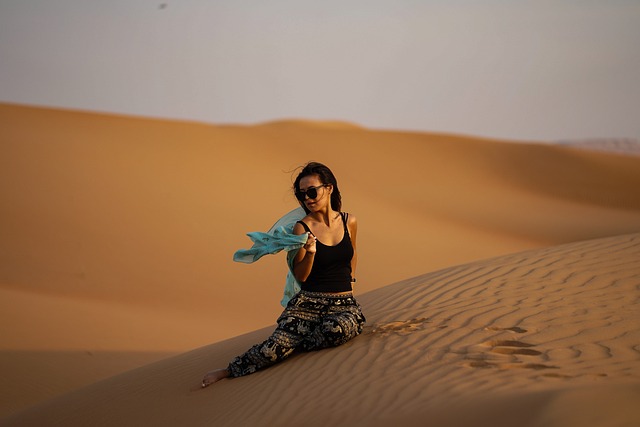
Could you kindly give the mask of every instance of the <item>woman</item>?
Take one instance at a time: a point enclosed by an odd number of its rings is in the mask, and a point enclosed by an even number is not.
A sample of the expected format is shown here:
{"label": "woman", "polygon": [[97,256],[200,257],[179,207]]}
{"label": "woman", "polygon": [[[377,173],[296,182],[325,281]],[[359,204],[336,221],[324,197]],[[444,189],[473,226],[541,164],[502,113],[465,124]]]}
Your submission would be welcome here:
{"label": "woman", "polygon": [[243,376],[282,361],[296,350],[308,351],[341,345],[361,333],[365,318],[352,294],[352,284],[355,280],[357,220],[354,216],[341,212],[341,197],[336,178],[327,166],[313,162],[306,165],[296,178],[293,188],[297,199],[308,215],[296,224],[293,230],[294,234],[307,234],[306,244],[298,250],[293,263],[293,273],[302,290],[292,298],[277,321],[277,328],[265,342],[254,346],[241,356],[235,358],[226,368],[208,372],[201,383],[204,388],[224,378]]}

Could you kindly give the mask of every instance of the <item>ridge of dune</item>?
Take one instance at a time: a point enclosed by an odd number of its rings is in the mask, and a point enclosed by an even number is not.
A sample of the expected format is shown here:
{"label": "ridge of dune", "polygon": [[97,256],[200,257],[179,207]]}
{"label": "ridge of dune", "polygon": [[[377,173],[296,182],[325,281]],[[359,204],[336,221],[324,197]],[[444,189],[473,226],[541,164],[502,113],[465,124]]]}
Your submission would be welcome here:
{"label": "ridge of dune", "polygon": [[364,130],[365,128],[355,123],[337,120],[323,120],[301,119],[281,119],[279,120],[273,120],[253,125],[253,127],[264,128],[272,128],[283,129],[299,127],[308,128],[335,129],[333,130]]}
{"label": "ridge of dune", "polygon": [[527,251],[443,269],[371,291],[359,297],[369,322],[363,335],[338,348],[296,355],[279,365],[246,377],[223,381],[203,390],[196,389],[203,372],[224,363],[271,332],[268,328],[185,353],[105,380],[41,404],[3,420],[2,425],[100,426],[121,425],[244,425],[267,426],[319,425],[380,426],[394,423],[409,426],[424,425],[425,420],[447,427],[474,425],[487,421],[496,426],[544,427],[563,426],[627,426],[639,422],[640,373],[639,324],[640,234],[636,233]]}
{"label": "ridge of dune", "polygon": [[160,118],[111,112],[107,112],[69,108],[44,106],[5,102],[0,102],[0,110],[6,113],[11,110],[18,111],[36,111],[47,112],[50,114],[60,113],[66,115],[73,115],[86,118],[97,117],[101,117],[124,120],[133,120],[142,122],[171,123],[175,125],[199,126],[217,128],[290,128],[299,127],[308,128],[320,128],[342,130],[364,130],[366,128],[356,123],[342,120],[295,118],[287,118],[277,119],[251,124],[239,124],[226,122],[218,123],[214,123],[203,121],[180,119]]}

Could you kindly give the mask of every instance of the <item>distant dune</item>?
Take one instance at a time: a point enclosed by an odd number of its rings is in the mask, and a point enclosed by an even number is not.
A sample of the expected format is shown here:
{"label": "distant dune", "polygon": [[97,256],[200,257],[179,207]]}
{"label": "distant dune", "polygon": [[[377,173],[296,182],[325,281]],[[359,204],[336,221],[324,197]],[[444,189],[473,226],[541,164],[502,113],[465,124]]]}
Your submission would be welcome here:
{"label": "distant dune", "polygon": [[635,139],[623,138],[618,139],[595,139],[571,141],[560,141],[559,144],[569,146],[593,150],[619,154],[640,156],[640,141]]}
{"label": "distant dune", "polygon": [[[459,293],[467,305],[454,307],[459,320],[434,329],[430,285],[425,284],[413,301],[410,286],[396,293],[389,285],[411,277],[435,277],[460,267],[472,277],[496,256],[516,257],[523,250],[541,250],[530,258],[537,259],[545,251],[566,251],[567,258],[551,262],[546,278],[591,286],[592,281],[611,280],[616,283],[638,274],[618,275],[612,264],[576,278],[572,262],[582,265],[579,243],[575,250],[556,246],[593,239],[619,236],[596,244],[596,252],[613,263],[618,250],[629,258],[640,231],[640,158],[541,143],[515,142],[425,133],[375,131],[339,122],[313,122],[295,119],[252,126],[219,126],[0,104],[0,360],[5,381],[0,385],[0,418],[39,402],[105,378],[84,397],[93,405],[101,392],[119,399],[128,381],[155,384],[154,369],[169,368],[166,383],[155,392],[160,402],[187,397],[198,417],[209,412],[220,391],[193,394],[169,389],[185,385],[201,370],[215,367],[266,333],[281,310],[279,303],[286,269],[283,255],[262,260],[249,266],[231,262],[234,250],[250,246],[245,233],[267,228],[297,203],[289,190],[297,167],[311,160],[327,163],[336,172],[346,210],[359,218],[358,296],[370,312],[368,334],[343,349],[325,353],[340,360],[362,349],[375,377],[395,374],[393,351],[378,365],[365,347],[378,346],[386,354],[388,343],[406,335],[394,331],[418,330],[398,363],[431,369],[421,352],[456,367],[451,387],[411,388],[420,397],[389,408],[414,408],[407,413],[411,419],[423,399],[454,395],[456,389],[484,387],[470,378],[483,373],[499,376],[494,384],[486,377],[491,394],[511,390],[504,376],[535,370],[506,369],[527,351],[545,354],[527,363],[559,366],[559,359],[577,363],[584,350],[562,350],[549,357],[548,335],[537,336],[540,323],[555,311],[545,309],[553,301],[553,290],[520,274],[521,263],[508,268],[500,280],[489,270],[475,288],[461,278]],[[242,396],[244,383],[276,390],[302,371],[295,367],[312,360],[308,378],[319,378],[329,364],[324,353],[302,356],[255,377],[227,382],[227,396]],[[522,303],[531,304],[531,327],[495,320],[505,315],[499,299],[464,299],[499,280],[516,288],[494,289],[496,293],[520,290]],[[468,332],[480,341],[471,353],[492,356],[458,366],[456,334],[463,334],[470,325],[518,326],[529,332]],[[597,362],[608,377],[579,376],[571,363],[561,370],[543,371],[572,377],[592,378],[608,388],[613,362]],[[453,352],[429,353],[430,342],[449,330]],[[127,423],[144,413],[135,398],[122,414]],[[490,339],[531,343],[513,356],[514,346],[489,345]],[[46,410],[64,410],[79,394],[61,397]],[[544,394],[549,381],[574,387],[576,381],[542,376]],[[573,348],[566,336],[558,337],[557,348]],[[628,318],[621,301],[606,303]],[[380,307],[379,296],[388,293],[392,305]],[[594,308],[594,326],[608,321]],[[592,330],[588,317],[573,331]],[[537,380],[516,383],[535,391]],[[146,366],[149,363],[179,353],[177,358]],[[629,358],[638,357],[635,347],[624,350]],[[368,400],[373,415],[381,401]],[[356,365],[346,359],[344,374]],[[129,369],[146,365],[130,373],[112,377]],[[257,403],[266,407],[276,395]],[[587,342],[602,341],[587,333]],[[629,367],[632,383],[638,372]],[[235,418],[221,418],[229,426]]]}
{"label": "distant dune", "polygon": [[364,128],[356,124],[343,121],[329,121],[307,120],[298,119],[292,120],[280,120],[261,123],[254,126],[267,128],[274,128],[280,130],[293,127],[312,128],[316,127],[317,128],[344,130],[364,130]]}

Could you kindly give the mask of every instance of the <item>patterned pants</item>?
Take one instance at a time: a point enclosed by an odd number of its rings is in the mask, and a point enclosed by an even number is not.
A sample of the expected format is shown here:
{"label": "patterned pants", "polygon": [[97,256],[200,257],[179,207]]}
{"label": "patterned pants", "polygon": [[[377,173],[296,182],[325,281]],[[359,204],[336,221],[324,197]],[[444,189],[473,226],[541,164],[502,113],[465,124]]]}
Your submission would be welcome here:
{"label": "patterned pants", "polygon": [[301,291],[289,301],[287,306],[277,321],[278,326],[271,336],[262,343],[254,346],[242,355],[236,358],[229,364],[228,369],[231,377],[237,377],[249,374],[284,360],[296,350],[309,351],[340,345],[348,341],[361,333],[365,319],[360,307],[352,295],[337,295],[329,293],[324,293]]}

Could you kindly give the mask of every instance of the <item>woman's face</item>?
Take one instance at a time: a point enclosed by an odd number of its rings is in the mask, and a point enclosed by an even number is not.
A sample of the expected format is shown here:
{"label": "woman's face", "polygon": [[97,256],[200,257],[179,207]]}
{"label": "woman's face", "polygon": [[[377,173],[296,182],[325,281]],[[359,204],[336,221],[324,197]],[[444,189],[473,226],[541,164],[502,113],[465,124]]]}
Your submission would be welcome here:
{"label": "woman's face", "polygon": [[324,187],[318,175],[309,175],[301,178],[299,185],[299,190],[303,191],[303,192],[316,187],[317,192],[317,196],[312,199],[305,195],[304,203],[310,212],[316,212],[324,209],[328,206],[330,206],[331,185]]}

